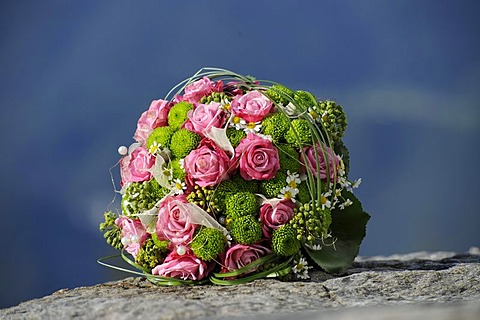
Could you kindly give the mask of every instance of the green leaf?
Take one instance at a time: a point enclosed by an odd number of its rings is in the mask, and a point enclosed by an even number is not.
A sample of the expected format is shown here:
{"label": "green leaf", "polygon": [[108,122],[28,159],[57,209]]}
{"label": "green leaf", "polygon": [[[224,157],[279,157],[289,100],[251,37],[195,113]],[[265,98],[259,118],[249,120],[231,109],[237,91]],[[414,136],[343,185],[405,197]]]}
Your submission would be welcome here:
{"label": "green leaf", "polygon": [[323,246],[321,250],[312,250],[308,247],[304,247],[309,255],[321,268],[330,273],[344,273],[350,267],[358,253],[362,241],[365,236],[367,223],[371,216],[364,211],[360,202],[351,192],[344,191],[342,195],[345,199],[349,199],[354,203],[343,210],[338,209],[332,210],[332,219],[331,230],[333,238],[337,240],[334,245]]}

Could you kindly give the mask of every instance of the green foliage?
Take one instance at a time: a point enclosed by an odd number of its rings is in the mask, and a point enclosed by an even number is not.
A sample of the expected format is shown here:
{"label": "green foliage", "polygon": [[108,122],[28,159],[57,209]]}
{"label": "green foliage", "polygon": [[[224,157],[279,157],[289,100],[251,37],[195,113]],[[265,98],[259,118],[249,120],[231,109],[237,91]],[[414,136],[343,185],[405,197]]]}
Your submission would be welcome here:
{"label": "green foliage", "polygon": [[229,128],[227,128],[226,133],[227,137],[234,148],[235,148],[240,144],[241,140],[245,138],[246,137],[246,133],[242,130],[236,130],[235,128],[231,127]]}
{"label": "green foliage", "polygon": [[147,151],[148,149],[151,153],[152,147],[155,143],[162,149],[165,148],[169,149],[170,147],[170,142],[175,130],[168,126],[162,126],[164,127],[159,127],[154,129],[150,134],[146,141]]}
{"label": "green foliage", "polygon": [[250,215],[256,215],[258,211],[258,205],[257,200],[255,194],[248,192],[240,192],[230,195],[226,200],[226,214],[233,219],[243,216]]}
{"label": "green foliage", "polygon": [[272,235],[272,248],[274,252],[280,255],[285,256],[291,256],[295,254],[299,251],[301,246],[300,242],[297,238],[297,233],[295,229],[290,225],[286,224],[275,230]]}
{"label": "green foliage", "polygon": [[272,198],[277,197],[280,193],[281,189],[286,186],[286,179],[287,177],[285,173],[281,171],[278,171],[275,177],[269,180],[265,180],[261,181],[260,185],[260,189],[261,193],[265,195],[268,198]]}
{"label": "green foliage", "polygon": [[344,190],[341,195],[346,199],[350,199],[353,203],[352,205],[347,207],[343,210],[337,209],[332,210],[332,222],[330,228],[332,236],[334,240],[334,245],[327,246],[323,246],[321,250],[313,250],[305,246],[305,248],[310,257],[323,269],[327,272],[332,273],[343,273],[350,267],[358,253],[361,243],[366,233],[366,225],[371,216],[364,211],[360,202],[353,194]]}
{"label": "green foliage", "polygon": [[340,141],[343,136],[347,126],[347,121],[345,113],[341,105],[337,105],[335,101],[328,100],[319,102],[318,109],[323,125],[331,138],[334,142]]}
{"label": "green foliage", "polygon": [[144,242],[135,259],[135,262],[146,269],[151,270],[155,267],[163,262],[168,252],[168,241],[164,241],[159,247],[152,238],[147,238],[145,242]]}
{"label": "green foliage", "polygon": [[308,120],[302,119],[295,119],[291,121],[291,125],[285,136],[286,141],[291,144],[300,146],[307,145],[312,145],[312,134],[310,126]]}
{"label": "green foliage", "polygon": [[190,244],[190,247],[195,255],[201,259],[205,261],[210,261],[214,259],[222,252],[223,252],[226,244],[226,239],[221,231],[213,228],[202,228],[196,235]]}
{"label": "green foliage", "polygon": [[282,112],[277,112],[270,115],[263,119],[261,125],[261,129],[263,134],[268,135],[272,137],[273,142],[277,143],[283,141],[284,141],[284,137],[290,126],[290,121],[286,115]]}
{"label": "green foliage", "polygon": [[160,200],[167,194],[169,193],[169,189],[161,187],[155,179],[150,179],[152,180],[141,182],[132,182],[126,187],[125,192],[122,196],[121,207],[122,207],[122,211],[126,216],[131,217],[141,211],[149,210]]}
{"label": "green foliage", "polygon": [[286,144],[280,144],[276,146],[278,150],[279,159],[280,165],[280,170],[285,172],[290,171],[291,173],[298,172],[301,167],[301,163],[299,159],[299,151],[295,148],[290,145]]}
{"label": "green foliage", "polygon": [[262,228],[260,223],[257,218],[251,215],[231,219],[230,227],[231,235],[236,242],[242,244],[252,244],[256,243],[261,240],[262,234]]}
{"label": "green foliage", "polygon": [[187,112],[193,109],[193,105],[185,101],[183,101],[174,105],[170,110],[168,114],[168,125],[175,130],[181,129],[180,128],[187,119]]}
{"label": "green foliage", "polygon": [[185,157],[193,150],[197,147],[202,137],[196,133],[190,131],[186,129],[180,129],[174,133],[171,139],[171,145],[170,149],[172,153],[175,158],[180,159]]}
{"label": "green foliage", "polygon": [[99,228],[100,231],[104,232],[104,237],[109,245],[119,250],[123,248],[121,241],[121,229],[115,223],[117,216],[114,212],[109,211],[104,213],[104,222],[100,223]]}

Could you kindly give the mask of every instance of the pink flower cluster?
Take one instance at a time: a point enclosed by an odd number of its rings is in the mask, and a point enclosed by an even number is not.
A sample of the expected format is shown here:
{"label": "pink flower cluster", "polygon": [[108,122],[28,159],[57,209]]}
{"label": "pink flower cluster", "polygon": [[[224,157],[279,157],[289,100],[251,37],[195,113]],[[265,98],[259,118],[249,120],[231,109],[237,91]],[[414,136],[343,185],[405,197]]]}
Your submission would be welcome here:
{"label": "pink flower cluster", "polygon": [[[200,135],[201,141],[187,156],[179,160],[185,173],[183,194],[175,193],[180,189],[175,189],[157,203],[155,209],[156,219],[154,232],[136,218],[123,216],[117,219],[116,224],[122,229],[122,242],[127,252],[136,257],[147,239],[152,235],[145,230],[149,230],[161,241],[169,241],[169,253],[161,264],[153,268],[152,274],[167,277],[172,277],[187,280],[200,280],[206,277],[215,265],[201,260],[193,252],[189,246],[198,231],[202,226],[192,215],[186,196],[194,190],[195,186],[215,188],[226,180],[237,174],[247,181],[254,180],[263,181],[275,178],[281,169],[279,150],[269,137],[249,129],[248,125],[257,125],[271,113],[276,112],[274,104],[262,91],[257,90],[245,91],[231,83],[224,85],[222,81],[215,82],[205,77],[186,86],[183,95],[175,97],[175,101],[155,100],[139,119],[134,137],[138,145],[120,160],[121,185],[127,188],[129,184],[146,182],[157,178],[158,172],[159,157],[162,157],[160,165],[167,166],[171,158],[147,151],[146,141],[154,129],[168,125],[168,114],[176,102],[185,101],[193,105],[181,129]],[[263,236],[261,242],[248,245],[234,242],[229,244],[218,258],[222,271],[226,272],[238,269],[272,252],[270,243],[273,231],[287,224],[293,218],[296,205],[293,201],[286,199],[276,199],[272,201],[267,201],[261,206],[257,215],[262,227]],[[322,179],[336,179],[336,169],[339,165],[339,159],[332,150],[322,145],[308,146],[303,149],[305,156],[300,157],[304,172],[308,168],[315,175],[319,174]],[[214,135],[231,128],[248,132],[234,149],[225,148],[224,141],[226,137]],[[202,98],[216,92],[223,92],[230,96],[228,102],[201,103]]]}

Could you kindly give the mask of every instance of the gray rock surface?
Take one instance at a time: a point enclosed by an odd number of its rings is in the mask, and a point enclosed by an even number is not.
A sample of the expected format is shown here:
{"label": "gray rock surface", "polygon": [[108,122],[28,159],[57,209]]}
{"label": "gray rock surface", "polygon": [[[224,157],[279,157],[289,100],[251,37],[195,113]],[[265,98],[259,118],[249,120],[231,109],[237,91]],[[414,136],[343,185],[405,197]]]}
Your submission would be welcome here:
{"label": "gray rock surface", "polygon": [[463,254],[444,252],[429,253],[425,252],[385,257],[358,258],[345,275],[336,277],[319,271],[311,272],[311,280],[303,282],[283,282],[273,279],[256,281],[239,286],[225,287],[208,285],[191,287],[157,287],[142,278],[127,278],[123,280],[87,287],[60,290],[49,296],[25,302],[13,307],[0,310],[1,319],[145,319],[265,319],[424,319],[428,317],[435,319],[480,319],[480,249],[474,248]]}

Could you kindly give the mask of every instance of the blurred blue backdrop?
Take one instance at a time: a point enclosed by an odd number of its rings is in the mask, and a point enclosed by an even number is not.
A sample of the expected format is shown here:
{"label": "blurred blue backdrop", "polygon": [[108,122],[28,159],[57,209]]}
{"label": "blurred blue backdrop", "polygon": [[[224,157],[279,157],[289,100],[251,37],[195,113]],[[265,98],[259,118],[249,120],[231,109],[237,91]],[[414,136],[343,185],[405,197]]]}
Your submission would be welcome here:
{"label": "blurred blue backdrop", "polygon": [[0,147],[0,185],[2,257],[0,267],[0,307],[5,307],[67,287],[90,285],[121,277],[96,263],[96,259],[112,252],[97,228],[113,195],[108,168],[118,161],[117,146],[131,144],[137,119],[153,99],[162,98],[171,87],[203,66],[215,66],[280,82],[295,89],[308,90],[323,98],[334,98],[345,107],[350,122],[345,140],[350,149],[352,161],[351,178],[361,177],[364,182],[357,193],[372,216],[360,255],[388,254],[425,250],[465,250],[480,243],[478,198],[480,194],[480,176],[478,168],[480,125],[480,2],[423,0],[385,1],[96,1],[48,1],[2,1],[0,16]]}

